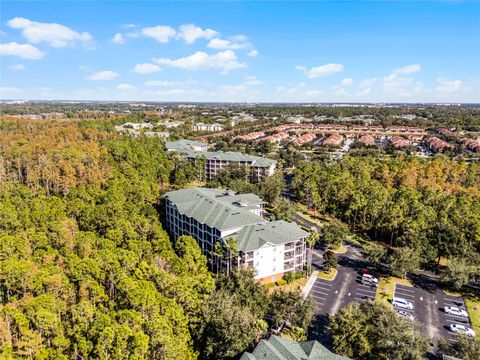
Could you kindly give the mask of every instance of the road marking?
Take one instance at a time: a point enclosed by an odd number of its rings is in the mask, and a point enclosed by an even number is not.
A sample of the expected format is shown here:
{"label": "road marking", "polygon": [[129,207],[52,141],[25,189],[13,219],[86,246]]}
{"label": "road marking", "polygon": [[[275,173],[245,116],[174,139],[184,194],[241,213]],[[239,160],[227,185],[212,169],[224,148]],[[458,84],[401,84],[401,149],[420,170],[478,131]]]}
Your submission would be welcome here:
{"label": "road marking", "polygon": [[[342,296],[347,289],[347,285],[348,286],[350,282],[350,278],[352,277],[352,273],[347,273],[342,282],[339,295],[336,299],[333,305],[330,310],[329,314],[333,315],[337,312],[340,306],[341,302]],[[337,291],[334,292],[337,293]]]}
{"label": "road marking", "polygon": [[320,289],[324,290],[329,291],[332,289],[320,286],[313,286],[312,289]]}
{"label": "road marking", "polygon": [[403,286],[399,284],[398,287],[398,289],[403,291],[408,292],[415,293],[415,291]]}
{"label": "road marking", "polygon": [[445,313],[446,316],[454,317],[455,318],[467,320],[468,318],[469,317],[465,317],[451,314]]}
{"label": "road marking", "polygon": [[367,301],[372,299],[374,298],[368,298],[370,297],[364,298],[362,298],[354,297],[355,300],[362,301]]}
{"label": "road marking", "polygon": [[372,295],[376,293],[375,291],[368,291],[360,289],[359,290],[358,288],[357,293],[368,293],[366,294]]}

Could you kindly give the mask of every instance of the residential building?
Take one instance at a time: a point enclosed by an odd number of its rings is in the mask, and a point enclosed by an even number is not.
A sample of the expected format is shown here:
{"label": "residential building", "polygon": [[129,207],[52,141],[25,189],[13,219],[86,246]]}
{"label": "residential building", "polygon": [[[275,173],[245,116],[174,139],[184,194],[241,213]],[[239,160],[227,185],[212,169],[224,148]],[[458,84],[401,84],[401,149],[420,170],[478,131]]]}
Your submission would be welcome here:
{"label": "residential building", "polygon": [[184,139],[179,140],[171,142],[166,142],[165,146],[166,146],[167,151],[195,151],[206,152],[207,150],[207,144],[202,142]]}
{"label": "residential building", "polygon": [[454,145],[444,141],[437,137],[432,136],[425,138],[425,143],[432,151],[436,153],[445,151],[446,150],[452,150],[456,147]]}
{"label": "residential building", "polygon": [[281,220],[269,221],[263,218],[263,209],[264,203],[261,198],[253,194],[238,194],[230,190],[199,188],[191,188],[165,193],[165,210],[166,227],[174,239],[182,235],[190,235],[196,239],[202,251],[213,263],[217,261],[214,254],[215,246],[217,242],[224,244],[231,238],[235,239],[238,247],[238,260],[234,266],[241,267],[249,267],[255,270],[255,278],[264,283],[274,282],[282,277],[286,272],[302,271],[306,261],[306,239],[310,234],[301,229],[298,225]]}
{"label": "residential building", "polygon": [[244,166],[248,169],[247,174],[252,180],[259,181],[264,177],[273,175],[276,167],[276,161],[267,158],[256,156],[235,152],[226,152],[220,151],[212,152],[208,152],[205,143],[188,140],[181,140],[173,142],[166,142],[166,147],[167,151],[177,151],[183,154],[192,161],[205,160],[205,177],[207,181],[211,180],[217,176],[222,170],[232,164]]}
{"label": "residential building", "polygon": [[208,124],[201,123],[197,123],[197,124],[192,125],[192,130],[195,131],[201,131],[210,132],[219,131],[223,131],[224,127],[224,125],[218,123]]}
{"label": "residential building", "polygon": [[315,340],[310,341],[298,342],[283,338],[279,336],[272,335],[268,340],[261,340],[252,353],[245,352],[239,360],[350,360],[349,358],[333,353],[325,347]]}

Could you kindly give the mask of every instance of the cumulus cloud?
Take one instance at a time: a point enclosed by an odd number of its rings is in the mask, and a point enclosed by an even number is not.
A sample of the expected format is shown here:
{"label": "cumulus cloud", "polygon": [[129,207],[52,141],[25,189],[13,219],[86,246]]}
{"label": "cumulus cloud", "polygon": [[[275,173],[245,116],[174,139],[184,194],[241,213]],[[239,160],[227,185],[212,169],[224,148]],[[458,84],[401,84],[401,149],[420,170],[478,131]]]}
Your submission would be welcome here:
{"label": "cumulus cloud", "polygon": [[259,55],[259,52],[256,50],[252,50],[248,52],[247,55],[247,56],[251,57],[255,57]]}
{"label": "cumulus cloud", "polygon": [[219,50],[224,50],[229,49],[233,50],[237,49],[241,49],[245,48],[249,46],[249,44],[245,42],[235,42],[228,40],[216,38],[214,38],[208,43],[207,47]]}
{"label": "cumulus cloud", "polygon": [[306,94],[308,97],[312,97],[314,98],[319,96],[323,94],[324,94],[324,92],[320,90],[310,90],[306,92]]}
{"label": "cumulus cloud", "polygon": [[296,71],[297,70],[302,71],[306,74],[308,78],[315,78],[328,75],[335,73],[337,73],[343,71],[344,67],[342,64],[330,63],[331,64],[320,65],[322,66],[315,67],[308,69],[304,66],[298,66],[300,65],[295,66]]}
{"label": "cumulus cloud", "polygon": [[176,59],[163,58],[153,59],[159,64],[164,64],[173,67],[188,70],[201,70],[214,68],[218,68],[222,70],[222,74],[228,73],[231,70],[241,68],[245,68],[247,64],[239,62],[235,53],[231,50],[228,50],[211,55],[204,52],[200,51],[188,56]]}
{"label": "cumulus cloud", "polygon": [[95,81],[104,80],[112,80],[118,77],[119,74],[113,71],[108,70],[104,70],[94,73],[86,78],[89,80]]}
{"label": "cumulus cloud", "polygon": [[0,55],[5,56],[16,56],[24,59],[35,60],[43,58],[45,54],[37,48],[29,44],[19,44],[15,42],[0,44]]}
{"label": "cumulus cloud", "polygon": [[366,78],[368,79],[363,79],[360,83],[360,87],[368,87],[376,83],[379,80],[376,78]]}
{"label": "cumulus cloud", "polygon": [[458,80],[450,80],[446,78],[438,78],[436,81],[437,84],[435,88],[436,91],[441,94],[450,94],[458,92],[462,89],[462,85],[463,85],[462,81]]}
{"label": "cumulus cloud", "polygon": [[258,79],[254,76],[250,76],[245,80],[244,84],[252,86],[256,85],[260,85],[264,83],[264,82]]}
{"label": "cumulus cloud", "polygon": [[86,43],[91,41],[94,38],[87,32],[79,32],[75,31],[69,27],[55,23],[45,23],[33,21],[29,19],[21,17],[15,17],[7,22],[8,26],[15,29],[20,29],[23,36],[31,43],[35,44],[44,42],[53,47],[62,47],[71,46],[78,42]]}
{"label": "cumulus cloud", "polygon": [[368,96],[371,92],[371,88],[366,88],[361,90],[360,90],[354,93],[354,96],[359,97],[363,97]]}
{"label": "cumulus cloud", "polygon": [[116,86],[116,89],[122,91],[132,91],[136,90],[136,87],[130,84],[124,83],[123,83]]}
{"label": "cumulus cloud", "polygon": [[176,34],[176,32],[172,27],[168,26],[160,25],[159,26],[151,27],[146,27],[141,30],[141,33],[145,36],[153,38],[159,42],[162,43],[168,43],[172,37],[173,38]]}
{"label": "cumulus cloud", "polygon": [[196,40],[201,38],[210,39],[217,35],[218,33],[217,31],[210,29],[203,29],[192,24],[186,24],[180,26],[179,31],[177,37],[184,40],[187,44],[193,44]]}
{"label": "cumulus cloud", "polygon": [[341,83],[342,86],[349,86],[353,84],[353,79],[351,78],[346,78],[342,80]]}
{"label": "cumulus cloud", "polygon": [[132,70],[133,72],[141,74],[146,74],[153,73],[161,71],[161,68],[157,65],[149,63],[144,63],[140,64],[136,64],[134,68]]}
{"label": "cumulus cloud", "polygon": [[118,44],[124,44],[125,42],[125,41],[124,37],[122,33],[116,33],[113,38],[112,41],[113,43]]}
{"label": "cumulus cloud", "polygon": [[421,70],[421,65],[419,64],[410,64],[412,65],[408,65],[401,68],[394,69],[392,73],[394,73],[406,75],[411,74],[417,72]]}
{"label": "cumulus cloud", "polygon": [[22,64],[16,64],[9,66],[10,69],[15,70],[24,70],[25,68],[26,67]]}
{"label": "cumulus cloud", "polygon": [[151,87],[165,87],[178,85],[178,83],[176,82],[167,81],[163,80],[149,80],[144,82],[145,85]]}

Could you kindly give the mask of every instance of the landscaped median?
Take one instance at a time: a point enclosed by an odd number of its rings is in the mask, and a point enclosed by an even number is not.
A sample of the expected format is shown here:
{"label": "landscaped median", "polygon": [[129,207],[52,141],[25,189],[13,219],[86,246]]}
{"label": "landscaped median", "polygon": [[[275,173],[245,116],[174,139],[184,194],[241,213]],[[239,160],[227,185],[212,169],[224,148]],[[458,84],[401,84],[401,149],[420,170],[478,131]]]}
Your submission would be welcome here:
{"label": "landscaped median", "polygon": [[390,303],[393,298],[396,284],[399,284],[407,286],[414,286],[408,279],[404,279],[395,277],[380,277],[376,293],[375,300],[377,302]]}
{"label": "landscaped median", "polygon": [[332,281],[335,279],[337,272],[337,270],[335,269],[331,269],[331,270],[327,272],[323,271],[319,271],[318,274],[318,278],[330,281]]}
{"label": "landscaped median", "polygon": [[298,279],[291,281],[293,282],[288,283],[283,279],[281,279],[276,282],[271,283],[263,285],[269,290],[267,291],[272,292],[278,289],[281,289],[286,291],[301,290],[304,286],[307,280],[308,279],[304,277],[299,279]]}

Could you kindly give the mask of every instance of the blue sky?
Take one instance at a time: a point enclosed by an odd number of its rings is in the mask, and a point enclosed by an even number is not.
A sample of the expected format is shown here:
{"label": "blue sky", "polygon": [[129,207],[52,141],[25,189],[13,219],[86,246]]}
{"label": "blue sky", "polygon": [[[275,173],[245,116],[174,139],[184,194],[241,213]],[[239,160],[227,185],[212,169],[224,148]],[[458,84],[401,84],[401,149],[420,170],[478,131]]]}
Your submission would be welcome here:
{"label": "blue sky", "polygon": [[0,98],[41,99],[194,101],[343,102],[480,102],[480,1],[386,1],[232,2],[193,2],[73,1],[51,2],[1,1],[0,62]]}

